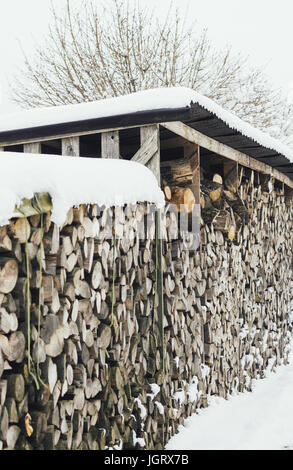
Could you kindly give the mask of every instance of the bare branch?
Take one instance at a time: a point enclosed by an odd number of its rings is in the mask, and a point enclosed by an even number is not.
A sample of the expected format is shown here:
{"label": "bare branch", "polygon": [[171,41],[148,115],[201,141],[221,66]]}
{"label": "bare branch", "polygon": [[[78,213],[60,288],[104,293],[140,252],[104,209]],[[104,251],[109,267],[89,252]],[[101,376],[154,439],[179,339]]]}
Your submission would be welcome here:
{"label": "bare branch", "polygon": [[206,30],[201,30],[196,23],[188,24],[185,17],[171,5],[164,18],[157,18],[155,11],[149,11],[139,0],[134,4],[126,0],[107,0],[102,4],[92,0],[85,0],[79,9],[74,2],[67,0],[66,8],[60,13],[52,6],[52,20],[45,46],[36,46],[33,58],[28,58],[24,52],[24,64],[12,86],[12,96],[14,101],[25,107],[47,106],[97,100],[112,96],[117,96],[149,88],[176,86],[184,86],[192,88],[207,96],[253,125],[287,141],[292,132],[293,127],[292,106],[288,105],[281,91],[274,88],[260,67],[252,67],[249,63],[249,58],[241,54],[235,54],[230,47],[220,50],[212,46]]}

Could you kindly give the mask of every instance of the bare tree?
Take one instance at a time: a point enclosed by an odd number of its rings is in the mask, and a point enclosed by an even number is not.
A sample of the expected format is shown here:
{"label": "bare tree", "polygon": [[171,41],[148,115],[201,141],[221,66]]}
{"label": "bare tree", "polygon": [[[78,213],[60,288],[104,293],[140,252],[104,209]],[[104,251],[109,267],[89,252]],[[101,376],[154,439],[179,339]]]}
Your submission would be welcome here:
{"label": "bare tree", "polygon": [[78,5],[71,1],[67,0],[66,10],[58,14],[52,5],[52,22],[45,45],[37,46],[33,57],[27,57],[24,53],[24,65],[13,86],[13,100],[23,107],[47,106],[97,100],[107,97],[121,95],[149,88],[177,86],[185,86],[197,90],[233,112],[246,121],[261,129],[267,129],[275,136],[283,138],[290,133],[292,111],[282,94],[281,90],[275,89],[263,72],[263,67],[252,67],[249,63],[249,58],[240,54],[234,54],[230,48],[219,50],[212,46],[206,30],[200,30],[196,22],[189,25],[184,17],[171,6],[163,20],[157,17],[155,11],[150,12],[138,1],[135,5],[127,0],[109,0],[105,3],[96,0],[87,0]]}

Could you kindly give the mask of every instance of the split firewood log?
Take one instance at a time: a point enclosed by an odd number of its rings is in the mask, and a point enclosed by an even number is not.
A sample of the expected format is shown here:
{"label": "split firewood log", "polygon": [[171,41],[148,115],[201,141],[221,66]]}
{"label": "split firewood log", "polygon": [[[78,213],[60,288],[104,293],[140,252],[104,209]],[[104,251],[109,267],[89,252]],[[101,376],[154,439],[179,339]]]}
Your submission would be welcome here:
{"label": "split firewood log", "polygon": [[0,293],[7,294],[13,290],[17,282],[18,278],[18,264],[15,259],[11,259],[4,257],[0,257]]}
{"label": "split firewood log", "polygon": [[183,211],[182,210],[188,213],[191,212],[195,203],[195,198],[193,193],[191,189],[177,186],[170,186],[171,196],[170,201],[171,203],[176,205],[178,210],[179,211]]}
{"label": "split firewood log", "polygon": [[0,248],[2,248],[7,251],[11,251],[12,249],[12,242],[10,238],[7,233],[7,228],[5,225],[4,227],[0,227]]}

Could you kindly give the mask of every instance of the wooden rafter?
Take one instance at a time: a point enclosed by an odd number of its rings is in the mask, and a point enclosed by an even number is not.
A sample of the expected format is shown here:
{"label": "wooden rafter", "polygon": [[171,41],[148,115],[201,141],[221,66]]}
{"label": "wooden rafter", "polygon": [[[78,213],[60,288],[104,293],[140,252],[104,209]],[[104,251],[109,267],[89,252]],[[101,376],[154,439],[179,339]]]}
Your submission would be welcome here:
{"label": "wooden rafter", "polygon": [[187,125],[179,121],[172,122],[161,123],[161,126],[180,136],[188,141],[198,145],[216,154],[234,161],[244,166],[271,176],[287,185],[288,187],[293,188],[293,180],[279,171],[266,164],[255,159],[243,153],[217,141],[214,139],[199,132]]}
{"label": "wooden rafter", "polygon": [[146,165],[155,154],[158,150],[157,137],[156,133],[152,133],[151,135],[143,144],[131,159],[133,161]]}

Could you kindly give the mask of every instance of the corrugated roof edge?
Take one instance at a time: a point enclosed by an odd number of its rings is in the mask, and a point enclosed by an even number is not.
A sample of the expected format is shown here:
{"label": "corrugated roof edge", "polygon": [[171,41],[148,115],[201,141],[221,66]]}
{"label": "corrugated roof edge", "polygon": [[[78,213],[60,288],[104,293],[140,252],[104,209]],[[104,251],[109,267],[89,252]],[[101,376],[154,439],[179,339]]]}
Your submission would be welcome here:
{"label": "corrugated roof edge", "polygon": [[[215,116],[232,129],[252,140],[259,145],[286,157],[289,161],[293,163],[293,151],[283,143],[260,130],[255,128],[200,93],[185,87],[171,87],[146,90],[128,95],[92,102],[49,108],[36,109],[16,114],[17,120],[28,124],[22,128],[10,129],[6,127],[6,131],[0,131],[0,143],[10,142],[47,137],[48,136],[82,132],[88,130],[124,127],[149,123],[179,120],[185,121],[192,120],[192,111],[198,105]],[[28,122],[25,118],[26,112],[28,116],[33,117],[32,122],[37,121],[39,115],[42,119],[43,125],[29,127]],[[2,124],[7,126],[7,120],[3,115],[0,119],[0,129]],[[60,122],[61,115],[67,116],[67,120]],[[74,119],[74,117],[83,115],[83,119]],[[13,124],[12,114],[8,117]],[[51,114],[50,118],[46,118],[46,113]],[[94,119],[95,111],[98,117]],[[78,111],[70,114],[71,110]],[[128,108],[130,112],[125,112]],[[85,118],[90,115],[90,119]]]}
{"label": "corrugated roof edge", "polygon": [[254,141],[258,144],[266,148],[273,150],[286,157],[293,163],[293,151],[286,145],[277,139],[274,138],[268,134],[254,127],[226,110],[205,96],[197,94],[199,95],[199,99],[190,103],[191,107],[197,104],[199,105],[217,117],[231,128]]}

